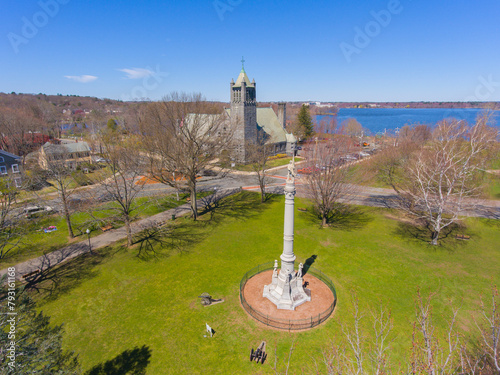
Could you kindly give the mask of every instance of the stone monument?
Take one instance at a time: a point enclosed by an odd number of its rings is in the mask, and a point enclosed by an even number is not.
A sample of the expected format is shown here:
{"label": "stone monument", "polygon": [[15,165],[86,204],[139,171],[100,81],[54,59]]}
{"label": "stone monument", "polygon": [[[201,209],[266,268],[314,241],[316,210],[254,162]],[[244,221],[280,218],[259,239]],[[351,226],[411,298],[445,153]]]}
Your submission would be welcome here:
{"label": "stone monument", "polygon": [[264,286],[263,296],[267,298],[276,305],[278,309],[295,310],[296,307],[306,302],[311,300],[311,292],[303,287],[303,266],[301,262],[298,272],[294,270],[295,256],[293,251],[294,231],[294,197],[296,193],[295,184],[296,171],[294,158],[288,166],[288,176],[284,190],[285,194],[284,240],[283,252],[280,257],[281,261],[281,268],[278,273],[278,261],[275,260],[271,284]]}

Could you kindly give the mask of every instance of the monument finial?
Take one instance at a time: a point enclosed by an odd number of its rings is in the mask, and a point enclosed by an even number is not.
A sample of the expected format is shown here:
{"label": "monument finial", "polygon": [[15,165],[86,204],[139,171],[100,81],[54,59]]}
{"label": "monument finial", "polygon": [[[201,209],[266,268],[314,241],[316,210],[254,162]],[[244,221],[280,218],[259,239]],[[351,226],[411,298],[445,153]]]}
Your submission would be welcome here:
{"label": "monument finial", "polygon": [[244,63],[245,61],[243,55],[242,57],[242,61],[241,59],[242,65],[242,70],[244,73]]}

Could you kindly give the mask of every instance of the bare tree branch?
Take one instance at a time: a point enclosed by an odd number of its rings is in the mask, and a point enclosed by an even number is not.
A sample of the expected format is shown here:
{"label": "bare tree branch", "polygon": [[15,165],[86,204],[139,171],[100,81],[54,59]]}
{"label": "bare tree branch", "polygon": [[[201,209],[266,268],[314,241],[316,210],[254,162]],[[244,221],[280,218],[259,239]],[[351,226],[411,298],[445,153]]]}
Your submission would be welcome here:
{"label": "bare tree branch", "polygon": [[231,143],[232,132],[230,126],[229,118],[219,106],[207,102],[199,95],[188,96],[174,93],[159,102],[151,103],[144,109],[140,116],[139,122],[143,136],[143,142],[149,162],[149,172],[152,177],[162,183],[178,189],[187,189],[191,195],[190,199],[193,218],[197,218],[198,213],[196,200],[197,182],[199,175],[204,169],[211,168],[216,161],[226,155]]}

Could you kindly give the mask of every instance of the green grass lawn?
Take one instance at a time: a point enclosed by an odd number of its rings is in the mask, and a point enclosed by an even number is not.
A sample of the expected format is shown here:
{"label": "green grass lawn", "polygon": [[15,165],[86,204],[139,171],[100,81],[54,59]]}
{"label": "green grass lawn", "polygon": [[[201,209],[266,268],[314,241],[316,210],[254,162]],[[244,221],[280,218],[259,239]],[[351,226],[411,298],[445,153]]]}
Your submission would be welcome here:
{"label": "green grass lawn", "polygon": [[489,174],[485,174],[484,179],[484,184],[486,192],[490,199],[500,200],[500,176],[495,174],[487,173]]}
{"label": "green grass lawn", "polygon": [[[222,202],[214,212],[205,214],[197,223],[184,218],[176,219],[172,238],[157,248],[158,255],[147,260],[137,258],[137,247],[129,249],[118,246],[100,251],[100,256],[84,256],[66,266],[54,293],[38,295],[40,309],[52,317],[52,323],[65,325],[64,347],[76,351],[85,371],[109,361],[122,362],[133,353],[145,363],[150,354],[147,374],[272,374],[276,348],[281,370],[291,344],[296,341],[289,373],[315,373],[315,359],[322,373],[322,351],[328,349],[330,340],[340,331],[339,322],[349,321],[350,294],[355,290],[367,320],[371,310],[383,306],[391,311],[394,322],[392,355],[402,362],[409,351],[416,289],[420,288],[423,293],[438,292],[434,305],[435,322],[441,329],[450,310],[449,300],[461,307],[459,325],[467,328],[481,292],[487,294],[491,284],[500,282],[499,222],[490,220],[468,219],[466,233],[472,237],[467,241],[459,241],[450,236],[438,247],[433,247],[412,235],[410,229],[397,220],[395,212],[376,208],[361,208],[330,228],[320,228],[317,221],[307,212],[295,212],[295,252],[298,264],[313,255],[318,255],[313,266],[333,279],[338,297],[337,309],[329,320],[313,330],[297,333],[268,329],[248,316],[239,304],[239,282],[246,272],[257,265],[277,259],[282,252],[284,197],[274,197],[261,206],[259,194],[241,193]],[[267,340],[269,357],[265,365],[248,362],[249,351],[263,340]],[[216,298],[225,298],[225,303],[207,307],[201,306],[198,296],[206,291]],[[205,322],[216,331],[214,338],[205,338]],[[299,199],[295,206],[304,207],[307,203]]]}

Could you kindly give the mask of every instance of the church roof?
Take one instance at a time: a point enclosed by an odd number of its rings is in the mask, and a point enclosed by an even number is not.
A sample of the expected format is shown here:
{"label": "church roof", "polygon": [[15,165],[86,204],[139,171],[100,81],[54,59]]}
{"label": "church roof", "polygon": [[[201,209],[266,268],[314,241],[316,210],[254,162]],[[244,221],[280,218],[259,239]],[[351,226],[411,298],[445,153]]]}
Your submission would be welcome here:
{"label": "church roof", "polygon": [[250,82],[249,78],[246,73],[244,69],[243,67],[239,75],[235,84],[233,85],[236,87],[241,87],[242,82],[244,81],[247,87],[253,87],[254,85]]}
{"label": "church roof", "polygon": [[257,125],[262,128],[269,137],[266,143],[274,143],[285,142],[287,141],[286,134],[287,134],[280,123],[273,109],[269,107],[265,108],[257,108]]}
{"label": "church roof", "polygon": [[[265,107],[263,108],[256,108],[257,116],[257,125],[266,133],[268,137],[265,143],[276,143],[287,142],[295,143],[296,141],[295,137],[291,134],[288,134],[282,126],[274,110],[270,107]],[[230,108],[226,108],[226,112],[229,116],[231,111]]]}

